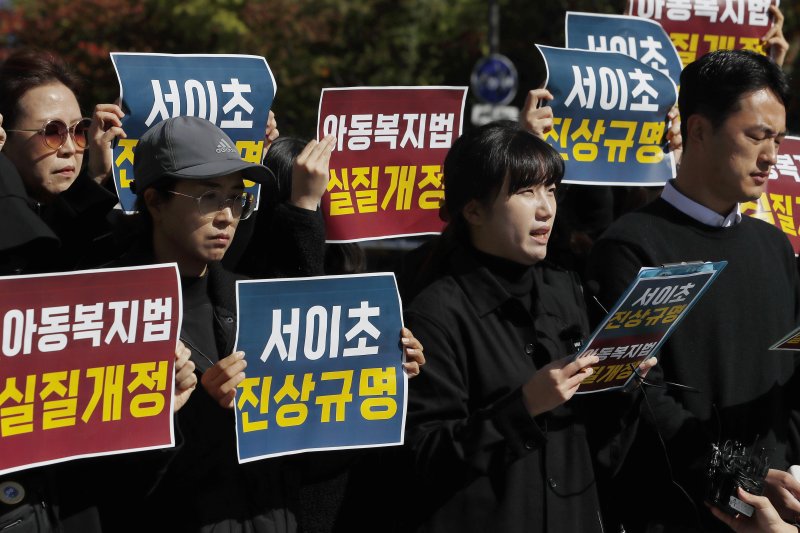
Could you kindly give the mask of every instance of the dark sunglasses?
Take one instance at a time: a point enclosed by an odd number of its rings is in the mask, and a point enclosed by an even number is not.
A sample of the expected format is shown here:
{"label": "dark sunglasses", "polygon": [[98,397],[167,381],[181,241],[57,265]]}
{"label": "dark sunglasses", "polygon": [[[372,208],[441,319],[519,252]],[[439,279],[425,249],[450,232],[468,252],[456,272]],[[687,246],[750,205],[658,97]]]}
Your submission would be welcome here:
{"label": "dark sunglasses", "polygon": [[83,118],[69,127],[65,122],[59,119],[53,119],[46,121],[40,129],[8,129],[5,131],[14,132],[35,132],[42,136],[44,144],[48,147],[54,150],[58,150],[66,143],[67,135],[71,136],[73,141],[78,148],[85,149],[88,144],[88,132],[92,122],[91,118]]}

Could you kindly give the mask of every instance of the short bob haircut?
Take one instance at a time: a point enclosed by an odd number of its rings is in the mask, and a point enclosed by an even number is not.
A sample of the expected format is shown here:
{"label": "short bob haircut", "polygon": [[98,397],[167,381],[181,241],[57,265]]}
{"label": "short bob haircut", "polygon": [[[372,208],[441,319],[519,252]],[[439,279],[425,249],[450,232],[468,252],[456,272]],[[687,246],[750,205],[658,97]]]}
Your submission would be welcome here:
{"label": "short bob haircut", "polygon": [[687,126],[688,118],[694,114],[699,114],[709,119],[715,130],[720,127],[729,116],[737,111],[742,97],[758,90],[767,89],[773,93],[785,107],[789,99],[789,87],[787,79],[780,67],[769,58],[758,53],[746,50],[730,50],[710,52],[686,67],[680,75],[680,90],[678,103],[681,117],[681,132],[684,144],[688,143]]}
{"label": "short bob haircut", "polygon": [[18,103],[25,93],[32,89],[42,86],[55,83],[61,83],[71,90],[77,99],[82,87],[82,81],[68,66],[61,58],[49,52],[32,48],[23,48],[12,53],[0,66],[0,112],[4,120],[3,127],[12,129],[17,125]]}
{"label": "short bob haircut", "polygon": [[451,223],[464,224],[461,211],[472,199],[488,205],[495,199],[507,178],[509,197],[524,187],[559,185],[564,173],[564,162],[560,155],[544,141],[515,122],[506,120],[490,123],[467,132],[455,141],[447,155],[444,164],[445,207]]}

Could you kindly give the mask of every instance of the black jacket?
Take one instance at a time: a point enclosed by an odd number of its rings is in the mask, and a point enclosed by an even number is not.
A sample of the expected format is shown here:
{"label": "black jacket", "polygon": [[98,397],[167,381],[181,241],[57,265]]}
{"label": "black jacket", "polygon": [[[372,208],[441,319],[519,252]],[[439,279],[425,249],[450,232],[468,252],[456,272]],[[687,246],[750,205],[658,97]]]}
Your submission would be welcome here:
{"label": "black jacket", "polygon": [[113,259],[118,251],[112,237],[107,216],[117,202],[116,196],[95,182],[83,171],[69,188],[58,196],[52,204],[44,205],[37,202],[27,195],[21,178],[11,162],[0,153],[0,217],[4,230],[0,237],[0,275],[23,274],[67,271],[79,268],[92,268]]}
{"label": "black jacket", "polygon": [[[123,515],[117,505],[103,505],[104,531],[146,531],[157,521],[159,530],[189,532],[198,531],[253,532],[266,533],[294,531],[295,520],[286,503],[289,479],[281,459],[239,464],[237,459],[234,411],[221,408],[199,383],[203,373],[214,364],[195,348],[196,343],[181,330],[181,339],[192,352],[191,359],[195,364],[198,375],[198,385],[188,402],[176,415],[176,431],[178,446],[174,449],[156,453],[162,454],[161,458],[149,458],[147,468],[161,468],[156,474],[155,487],[145,499],[133,498],[142,509],[136,516]],[[236,324],[235,282],[243,277],[227,271],[218,263],[209,263],[208,268],[208,292],[213,308],[213,326],[219,360],[232,353],[235,342]],[[112,266],[130,266],[156,263],[147,245],[138,245]],[[143,473],[145,478],[152,478],[151,474]]]}
{"label": "black jacket", "polygon": [[[28,196],[21,177],[7,157],[0,152],[0,222],[4,230],[0,234],[0,276],[64,271],[105,261],[114,251],[104,238],[109,235],[106,216],[117,201],[115,196],[98,185],[84,173],[50,205],[41,205]],[[91,480],[80,472],[82,461],[71,462],[29,469],[0,477],[0,492],[6,497],[0,497],[0,530],[44,533],[52,531],[90,533],[100,530],[99,517],[92,497],[84,497],[93,489]],[[16,502],[16,495],[23,495],[22,501]]]}
{"label": "black jacket", "polygon": [[423,531],[584,532],[601,531],[592,461],[583,423],[572,401],[533,419],[524,407],[521,388],[539,368],[574,351],[574,342],[589,333],[581,290],[572,274],[542,262],[534,267],[533,313],[506,292],[487,268],[477,263],[473,254],[463,246],[457,246],[449,259],[449,273],[423,290],[411,304],[405,315],[407,325],[424,346],[427,362],[419,377],[410,382],[407,445],[414,457],[417,493],[415,500],[423,509],[418,513]]}
{"label": "black jacket", "polygon": [[800,373],[796,369],[800,359],[790,352],[772,351],[768,348],[800,323],[800,284],[792,249],[784,233],[763,221],[745,216],[738,224],[724,228],[708,226],[689,217],[662,199],[625,216],[613,224],[593,248],[588,277],[598,283],[600,300],[609,307],[624,291],[641,267],[688,261],[729,261],[724,269],[660,349],[659,363],[647,378],[656,382],[664,380],[694,387],[698,392],[688,393],[678,388],[646,387],[648,402],[642,406],[642,421],[630,454],[618,477],[602,494],[614,495],[604,503],[605,516],[622,521],[629,532],[648,531],[703,532],[728,530],[703,506],[711,446],[735,439],[752,450],[767,449],[771,468],[784,469],[800,461],[800,417]]}
{"label": "black jacket", "polygon": [[325,241],[325,229],[321,210],[312,211],[283,203],[276,206],[264,206],[249,219],[240,222],[231,246],[222,261],[223,265],[230,270],[255,278],[314,276],[323,274]]}

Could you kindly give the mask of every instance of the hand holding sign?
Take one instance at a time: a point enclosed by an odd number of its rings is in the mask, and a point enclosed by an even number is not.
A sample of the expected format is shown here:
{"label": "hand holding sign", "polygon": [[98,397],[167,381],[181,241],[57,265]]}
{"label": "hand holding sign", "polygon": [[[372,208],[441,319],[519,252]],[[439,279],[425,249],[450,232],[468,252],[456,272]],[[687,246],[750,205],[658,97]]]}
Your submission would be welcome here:
{"label": "hand holding sign", "polygon": [[523,385],[522,392],[525,405],[532,417],[551,410],[569,400],[575,393],[583,380],[593,373],[592,365],[598,363],[599,357],[591,355],[570,362],[570,358],[564,358],[550,363],[537,371],[528,382]]}
{"label": "hand holding sign", "polygon": [[553,114],[552,107],[542,104],[553,99],[553,95],[547,89],[541,88],[529,91],[524,106],[520,115],[520,124],[526,129],[530,131],[540,138],[544,138],[544,134],[550,131],[553,126]]}
{"label": "hand holding sign", "polygon": [[641,362],[635,370],[635,374],[639,378],[634,380],[633,385],[629,384],[628,388],[622,390],[626,392],[630,392],[640,387],[651,369],[657,365],[658,359],[654,356]]}
{"label": "hand holding sign", "polygon": [[419,375],[421,367],[425,364],[425,358],[423,352],[423,347],[419,341],[408,328],[401,328],[401,341],[403,348],[405,359],[403,366],[409,378]]}
{"label": "hand holding sign", "polygon": [[244,370],[248,363],[244,359],[244,352],[240,351],[236,351],[218,362],[212,367],[204,373],[201,379],[201,383],[210,396],[218,402],[221,407],[228,409],[233,409],[236,388],[245,378]]}
{"label": "hand holding sign", "polygon": [[761,39],[766,51],[778,66],[783,66],[784,61],[788,51],[789,45],[783,34],[783,27],[784,17],[779,8],[775,5],[771,5],[769,11],[773,18],[773,25],[765,35]]}
{"label": "hand holding sign", "polygon": [[666,134],[666,137],[669,144],[669,151],[672,153],[675,160],[675,164],[678,165],[680,161],[682,153],[682,137],[680,129],[680,115],[677,106],[673,106],[666,116],[669,122],[669,127]]}
{"label": "hand holding sign", "polygon": [[277,127],[277,123],[274,112],[271,109],[268,114],[268,121],[265,130],[264,141],[265,139],[264,150],[262,156],[262,161],[263,161],[272,143],[279,138],[279,131]]}
{"label": "hand holding sign", "polygon": [[112,143],[115,138],[128,138],[122,127],[121,119],[125,115],[117,104],[99,104],[95,107],[92,117],[92,124],[89,130],[89,158],[88,167],[90,177],[100,184],[104,183],[112,174],[113,152]]}
{"label": "hand holding sign", "polygon": [[175,375],[175,381],[173,411],[176,412],[188,401],[197,384],[197,378],[194,372],[195,368],[194,364],[190,359],[191,352],[179,339],[175,351],[175,365],[174,369]]}
{"label": "hand holding sign", "polygon": [[331,154],[336,144],[336,137],[332,135],[327,135],[319,142],[315,140],[310,141],[296,159],[292,170],[292,192],[290,202],[294,206],[303,208],[308,210],[315,211],[327,187],[329,176],[329,166]]}

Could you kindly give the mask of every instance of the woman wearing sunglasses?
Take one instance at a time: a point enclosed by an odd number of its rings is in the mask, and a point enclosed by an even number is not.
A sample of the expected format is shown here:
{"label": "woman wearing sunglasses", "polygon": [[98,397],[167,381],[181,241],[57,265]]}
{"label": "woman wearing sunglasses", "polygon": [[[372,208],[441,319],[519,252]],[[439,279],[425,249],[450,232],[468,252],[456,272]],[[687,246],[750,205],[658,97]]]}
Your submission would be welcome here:
{"label": "woman wearing sunglasses", "polygon": [[[103,249],[96,239],[107,227],[104,216],[118,200],[99,184],[110,171],[110,159],[107,153],[113,137],[124,134],[119,126],[120,109],[110,104],[96,106],[93,119],[82,118],[76,97],[80,82],[60,60],[47,53],[23,50],[11,55],[0,67],[0,218],[5,230],[0,238],[0,275],[71,270],[87,259],[90,248],[111,253],[111,248]],[[93,493],[98,479],[107,480],[107,471],[97,478],[92,465],[109,466],[96,460],[83,460],[34,468],[0,477],[0,531],[97,533],[101,530]],[[182,407],[197,383],[189,351],[180,344],[176,349],[176,372],[175,409]],[[91,144],[93,156],[82,171],[84,152]],[[104,262],[100,255],[95,261]]]}
{"label": "woman wearing sunglasses", "polygon": [[[2,152],[13,164],[21,179],[28,205],[45,222],[60,241],[60,249],[44,247],[19,251],[14,235],[0,239],[0,273],[27,273],[68,270],[78,267],[90,267],[110,260],[116,251],[110,246],[111,239],[99,243],[98,238],[108,234],[108,226],[105,217],[117,201],[116,196],[99,184],[110,174],[111,162],[108,150],[113,137],[124,136],[120,120],[122,113],[117,105],[101,104],[96,107],[92,118],[85,118],[76,99],[81,86],[80,81],[61,60],[46,52],[24,49],[10,55],[0,66],[0,113],[7,136]],[[84,169],[84,155],[89,151],[89,160]]]}

